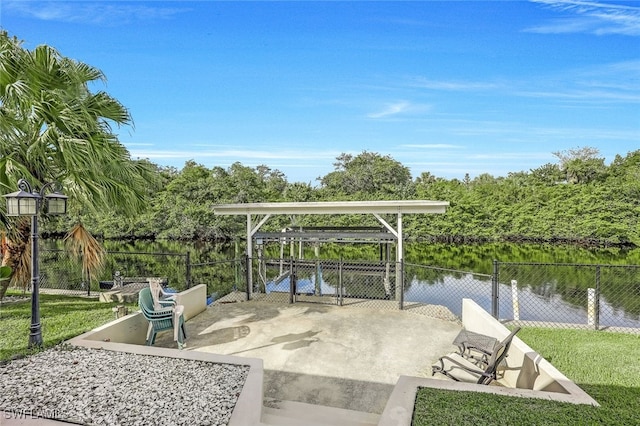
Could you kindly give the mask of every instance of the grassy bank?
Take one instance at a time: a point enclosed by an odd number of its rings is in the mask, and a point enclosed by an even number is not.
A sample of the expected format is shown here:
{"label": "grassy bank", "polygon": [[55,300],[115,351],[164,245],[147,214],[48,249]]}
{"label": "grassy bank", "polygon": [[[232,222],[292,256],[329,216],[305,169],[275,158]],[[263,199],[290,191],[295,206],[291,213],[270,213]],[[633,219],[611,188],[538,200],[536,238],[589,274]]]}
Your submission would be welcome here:
{"label": "grassy bank", "polygon": [[[117,303],[103,303],[95,299],[57,295],[40,294],[40,310],[43,341],[45,348],[53,346],[108,322],[115,318],[112,309]],[[31,319],[31,306],[30,295],[26,294],[27,300],[4,302],[0,305],[0,362],[19,356],[29,354],[28,344]],[[22,293],[8,293],[8,296],[22,295]]]}
{"label": "grassy bank", "polygon": [[456,392],[425,388],[418,392],[414,413],[413,425],[469,425],[488,424],[565,425],[623,425],[638,424],[637,404],[640,399],[640,335],[632,335],[591,331],[529,328],[520,330],[519,337],[538,352],[600,403],[602,407],[596,407],[533,399],[517,398],[467,392]]}

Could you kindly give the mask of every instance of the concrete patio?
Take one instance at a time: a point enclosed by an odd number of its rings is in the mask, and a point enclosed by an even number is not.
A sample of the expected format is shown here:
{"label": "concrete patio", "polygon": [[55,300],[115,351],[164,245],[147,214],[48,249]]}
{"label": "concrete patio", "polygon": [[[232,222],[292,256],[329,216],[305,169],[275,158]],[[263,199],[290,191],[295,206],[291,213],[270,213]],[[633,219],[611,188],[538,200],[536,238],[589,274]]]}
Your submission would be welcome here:
{"label": "concrete patio", "polygon": [[[264,406],[278,408],[291,401],[378,414],[382,413],[399,377],[403,375],[422,377],[430,377],[430,367],[441,355],[452,350],[451,342],[462,327],[459,322],[436,319],[412,310],[401,311],[376,307],[342,307],[312,303],[278,304],[252,301],[237,303],[222,303],[212,306],[187,322],[187,350],[262,359],[264,363]],[[156,346],[176,347],[170,332],[158,336]],[[377,301],[383,304],[392,302]]]}

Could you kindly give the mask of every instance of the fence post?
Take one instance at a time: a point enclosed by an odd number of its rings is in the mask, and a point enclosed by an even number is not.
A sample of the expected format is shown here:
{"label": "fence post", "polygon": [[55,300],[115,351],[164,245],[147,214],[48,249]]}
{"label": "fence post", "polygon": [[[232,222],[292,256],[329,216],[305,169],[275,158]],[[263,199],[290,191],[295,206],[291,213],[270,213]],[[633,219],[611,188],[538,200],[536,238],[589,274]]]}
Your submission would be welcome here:
{"label": "fence post", "polygon": [[399,283],[401,288],[399,300],[399,309],[403,311],[404,305],[404,289],[405,285],[404,266],[404,259],[402,259],[399,263],[399,271],[396,272],[400,274],[400,279]]}
{"label": "fence post", "polygon": [[341,256],[339,260],[338,273],[338,284],[339,302],[339,306],[343,306],[344,289],[343,284],[343,260]]}
{"label": "fence post", "polygon": [[234,266],[234,291],[241,287],[240,282],[242,270],[242,258],[240,255],[239,244],[237,238],[234,241],[234,261],[235,259]]}
{"label": "fence post", "polygon": [[251,272],[250,270],[252,266],[251,263],[251,259],[248,254],[245,254],[244,258],[245,262],[245,271],[246,293],[246,301],[251,300],[252,289],[251,288],[251,280],[250,278]]}
{"label": "fence post", "polygon": [[595,310],[596,312],[595,303],[595,294],[596,292],[594,288],[587,288],[587,325],[593,327],[597,330],[595,315],[596,317]]}
{"label": "fence post", "polygon": [[595,293],[594,297],[595,311],[595,323],[594,321],[595,330],[599,330],[599,319],[600,309],[601,277],[601,269],[599,265],[596,266],[595,285]]}
{"label": "fence post", "polygon": [[322,279],[321,264],[319,259],[316,259],[315,272],[315,295],[322,296],[322,289],[321,285],[322,283]]}
{"label": "fence post", "polygon": [[498,280],[499,268],[498,261],[494,259],[493,262],[492,288],[491,301],[492,316],[497,319],[499,318],[499,289]]}
{"label": "fence post", "polygon": [[512,299],[513,309],[513,320],[518,321],[520,320],[519,299],[518,289],[517,284],[517,280],[511,280]]}
{"label": "fence post", "polygon": [[293,257],[290,257],[290,280],[289,299],[289,303],[293,304],[295,302],[296,280],[297,270],[296,272],[297,265],[295,262]]}
{"label": "fence post", "polygon": [[186,253],[186,261],[185,259],[186,265],[186,287],[187,289],[191,288],[191,266],[190,253],[188,250]]}

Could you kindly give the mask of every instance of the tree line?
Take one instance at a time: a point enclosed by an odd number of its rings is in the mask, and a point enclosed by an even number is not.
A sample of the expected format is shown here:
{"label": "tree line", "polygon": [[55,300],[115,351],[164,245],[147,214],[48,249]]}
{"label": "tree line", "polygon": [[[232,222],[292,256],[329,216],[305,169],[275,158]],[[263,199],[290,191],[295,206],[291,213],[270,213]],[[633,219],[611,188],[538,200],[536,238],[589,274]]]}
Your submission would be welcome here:
{"label": "tree line", "polygon": [[[223,203],[358,200],[403,200],[418,199],[447,201],[451,204],[445,215],[407,215],[404,222],[407,235],[416,240],[459,243],[496,241],[570,243],[585,245],[634,247],[640,245],[640,150],[617,156],[608,166],[595,148],[586,147],[555,153],[559,163],[542,165],[536,169],[510,173],[506,176],[480,175],[474,178],[444,179],[425,172],[413,179],[408,168],[389,156],[366,151],[357,155],[343,154],[337,158],[332,172],[318,178],[318,184],[289,182],[284,174],[267,166],[249,167],[236,163],[227,168],[218,167],[208,168],[193,161],[188,161],[181,170],[155,166],[156,180],[162,184],[148,187],[148,209],[135,216],[124,217],[107,210],[83,215],[82,220],[89,229],[105,238],[158,239],[225,241],[245,234],[245,217],[216,216],[213,212],[214,205]],[[373,217],[344,215],[335,217],[315,216],[292,218],[283,216],[273,218],[265,225],[273,231],[289,226],[379,226]],[[78,220],[72,216],[67,220]]]}

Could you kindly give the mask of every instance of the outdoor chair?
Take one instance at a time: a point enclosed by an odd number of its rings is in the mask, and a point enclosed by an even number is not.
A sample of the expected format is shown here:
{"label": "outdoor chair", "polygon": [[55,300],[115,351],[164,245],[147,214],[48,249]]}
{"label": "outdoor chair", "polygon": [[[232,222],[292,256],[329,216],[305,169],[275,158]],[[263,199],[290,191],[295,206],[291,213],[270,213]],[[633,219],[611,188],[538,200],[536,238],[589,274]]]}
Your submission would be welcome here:
{"label": "outdoor chair", "polygon": [[456,381],[473,382],[480,384],[487,385],[497,379],[497,371],[499,366],[506,358],[514,336],[521,328],[517,327],[503,340],[497,343],[490,354],[486,355],[486,364],[477,364],[477,358],[468,358],[463,354],[456,352],[446,355],[440,358],[437,364],[432,365],[432,376],[438,372]]}
{"label": "outdoor chair", "polygon": [[464,329],[459,332],[452,344],[458,347],[457,353],[480,367],[486,367],[490,357],[499,341],[494,337],[478,333]]}
{"label": "outdoor chair", "polygon": [[170,307],[179,304],[177,299],[178,295],[174,293],[165,292],[161,284],[161,280],[153,278],[149,280],[149,287],[153,300],[155,309],[159,309],[163,307]]}
{"label": "outdoor chair", "polygon": [[184,348],[184,341],[186,338],[186,334],[184,322],[184,306],[174,304],[168,307],[155,308],[153,298],[149,288],[143,288],[139,293],[139,306],[143,315],[149,322],[149,328],[147,335],[146,344],[150,346],[154,344],[157,333],[166,330],[174,330],[174,340],[178,342],[179,349]]}

